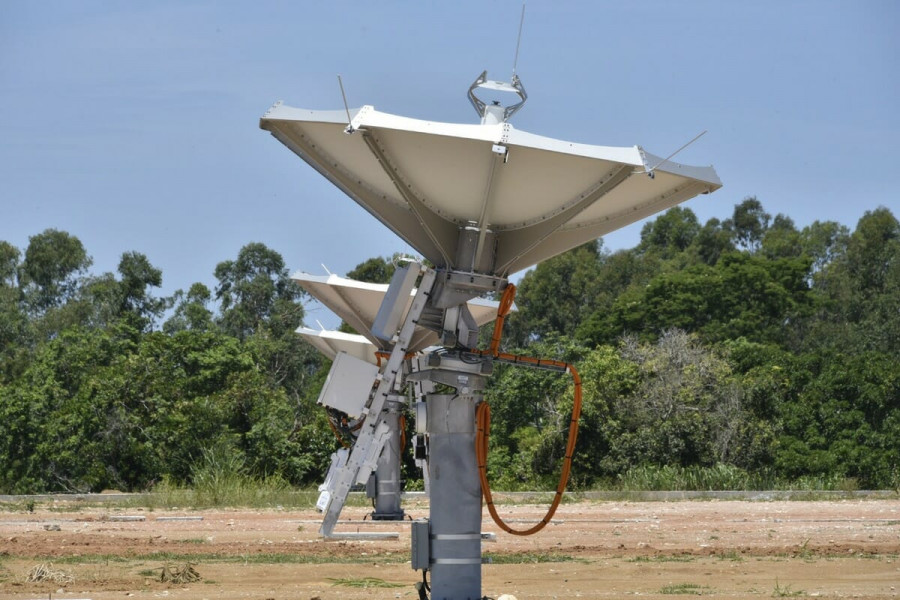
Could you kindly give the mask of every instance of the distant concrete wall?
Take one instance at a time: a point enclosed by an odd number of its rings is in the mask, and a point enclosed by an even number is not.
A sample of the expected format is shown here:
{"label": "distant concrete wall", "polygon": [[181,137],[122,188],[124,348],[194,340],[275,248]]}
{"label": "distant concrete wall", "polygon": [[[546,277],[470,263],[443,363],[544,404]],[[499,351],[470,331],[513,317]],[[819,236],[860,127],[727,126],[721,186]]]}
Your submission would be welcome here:
{"label": "distant concrete wall", "polygon": [[[726,500],[761,501],[784,500],[812,500],[886,498],[900,498],[900,492],[893,490],[819,491],[795,490],[773,490],[771,491],[644,491],[640,492],[600,491],[567,492],[564,500],[573,501],[583,500],[600,501],[636,501]],[[143,501],[149,502],[157,496],[152,493],[103,493],[101,494],[47,494],[25,495],[0,495],[0,503],[39,502],[77,502],[101,504],[111,502],[128,502],[137,504]],[[548,491],[508,492],[499,492],[493,491],[494,501],[549,502],[555,493]],[[405,499],[426,499],[425,492],[406,492],[401,496]],[[351,492],[351,496],[363,496],[365,492]]]}

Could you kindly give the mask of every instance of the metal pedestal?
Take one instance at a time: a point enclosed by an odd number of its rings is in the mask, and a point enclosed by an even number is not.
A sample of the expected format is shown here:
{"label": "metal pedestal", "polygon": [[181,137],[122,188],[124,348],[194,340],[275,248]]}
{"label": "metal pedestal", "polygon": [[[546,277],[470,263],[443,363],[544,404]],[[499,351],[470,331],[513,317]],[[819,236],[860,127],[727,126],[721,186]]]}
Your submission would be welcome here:
{"label": "metal pedestal", "polygon": [[433,382],[456,388],[456,394],[427,394],[426,399],[428,447],[428,466],[431,487],[429,525],[429,569],[431,573],[431,600],[476,600],[481,598],[481,488],[475,452],[475,408],[482,399],[481,392],[484,386],[481,364],[470,364],[445,356],[440,361],[440,367],[424,372],[425,376]]}
{"label": "metal pedestal", "polygon": [[372,476],[374,489],[370,491],[369,496],[374,498],[374,511],[371,516],[373,520],[403,520],[404,512],[401,507],[401,440],[400,413],[403,405],[398,401],[390,400],[386,402],[383,418],[390,428],[391,434],[386,441],[381,455],[378,460],[376,469]]}
{"label": "metal pedestal", "polygon": [[432,600],[474,600],[481,597],[481,491],[475,455],[475,411],[476,395],[431,395],[427,397],[429,448],[429,468],[431,480],[430,523],[430,560]]}

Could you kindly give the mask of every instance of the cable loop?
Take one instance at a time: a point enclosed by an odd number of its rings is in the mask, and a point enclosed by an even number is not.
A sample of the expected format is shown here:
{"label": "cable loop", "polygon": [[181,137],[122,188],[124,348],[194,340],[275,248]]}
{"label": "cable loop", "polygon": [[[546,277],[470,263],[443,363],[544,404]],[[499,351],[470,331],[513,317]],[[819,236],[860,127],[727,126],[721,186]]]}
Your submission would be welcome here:
{"label": "cable loop", "polygon": [[476,414],[477,428],[475,448],[483,496],[493,520],[501,529],[513,535],[525,536],[537,533],[549,523],[556,511],[561,501],[569,479],[582,406],[582,388],[580,376],[574,365],[554,360],[547,360],[531,357],[500,353],[499,348],[504,320],[512,307],[516,287],[510,283],[505,290],[501,300],[489,351],[474,351],[478,354],[506,360],[516,365],[551,366],[564,369],[572,376],[574,385],[574,400],[562,470],[554,498],[544,518],[531,528],[524,530],[515,530],[503,521],[495,508],[486,469],[490,431],[490,407],[486,401],[479,404]]}

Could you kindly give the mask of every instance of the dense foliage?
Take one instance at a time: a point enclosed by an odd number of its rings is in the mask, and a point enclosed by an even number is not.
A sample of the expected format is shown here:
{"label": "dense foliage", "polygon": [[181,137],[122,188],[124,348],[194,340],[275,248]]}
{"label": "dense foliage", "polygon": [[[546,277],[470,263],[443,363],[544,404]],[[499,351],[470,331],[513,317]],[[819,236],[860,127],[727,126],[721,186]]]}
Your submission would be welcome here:
{"label": "dense foliage", "polygon": [[[900,223],[886,207],[866,212],[852,231],[834,222],[816,222],[799,230],[787,215],[770,216],[754,197],[737,204],[731,218],[700,223],[690,209],[674,208],[644,226],[638,247],[609,253],[598,240],[544,262],[521,278],[516,311],[507,321],[504,349],[577,363],[584,382],[584,407],[572,478],[577,487],[609,485],[670,472],[683,477],[714,472],[735,487],[785,481],[838,481],[861,487],[900,488]],[[209,475],[197,465],[227,465],[228,471],[300,485],[318,483],[336,443],[315,400],[329,365],[293,332],[303,319],[303,292],[290,280],[281,255],[257,242],[215,267],[216,289],[197,283],[167,298],[155,295],[163,276],[141,252],[124,252],[116,273],[93,274],[88,250],[70,233],[49,229],[32,237],[24,251],[0,240],[0,492],[141,490],[163,481],[190,485]],[[570,382],[562,376],[504,366],[498,369],[486,396],[494,409],[489,470],[498,487],[521,488],[551,484],[558,472],[573,399]],[[390,259],[372,257],[347,275],[363,280],[386,282],[394,269]]]}

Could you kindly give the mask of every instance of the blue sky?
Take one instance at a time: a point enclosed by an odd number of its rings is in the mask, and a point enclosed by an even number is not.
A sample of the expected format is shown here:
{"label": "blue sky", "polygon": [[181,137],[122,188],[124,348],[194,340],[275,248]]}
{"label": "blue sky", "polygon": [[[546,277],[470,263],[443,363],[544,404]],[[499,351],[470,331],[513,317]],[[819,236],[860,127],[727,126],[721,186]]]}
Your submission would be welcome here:
{"label": "blue sky", "polygon": [[[6,0],[0,4],[0,238],[25,249],[29,237],[51,226],[78,235],[94,258],[96,272],[114,271],[122,251],[139,250],[164,272],[163,294],[201,280],[212,288],[215,263],[232,258],[246,242],[260,241],[282,253],[291,269],[322,273],[321,263],[341,275],[368,257],[406,250],[401,241],[257,126],[259,118],[275,100],[305,108],[334,109],[342,106],[336,75],[341,73],[351,106],[371,104],[382,111],[439,121],[477,122],[464,92],[484,68],[492,79],[510,79],[522,2],[236,2],[192,0],[146,2]],[[835,220],[852,227],[865,211],[883,205],[900,214],[895,146],[900,132],[900,1],[706,1],[556,2],[532,0],[527,6],[518,70],[530,99],[512,121],[516,128],[561,139],[603,145],[640,145],[663,157],[704,129],[710,132],[678,156],[680,163],[714,164],[726,187],[686,203],[701,219],[729,217],[735,203],[755,194],[770,213],[786,213],[801,227],[815,220]],[[632,247],[639,239],[640,223],[605,238],[608,248]]]}

